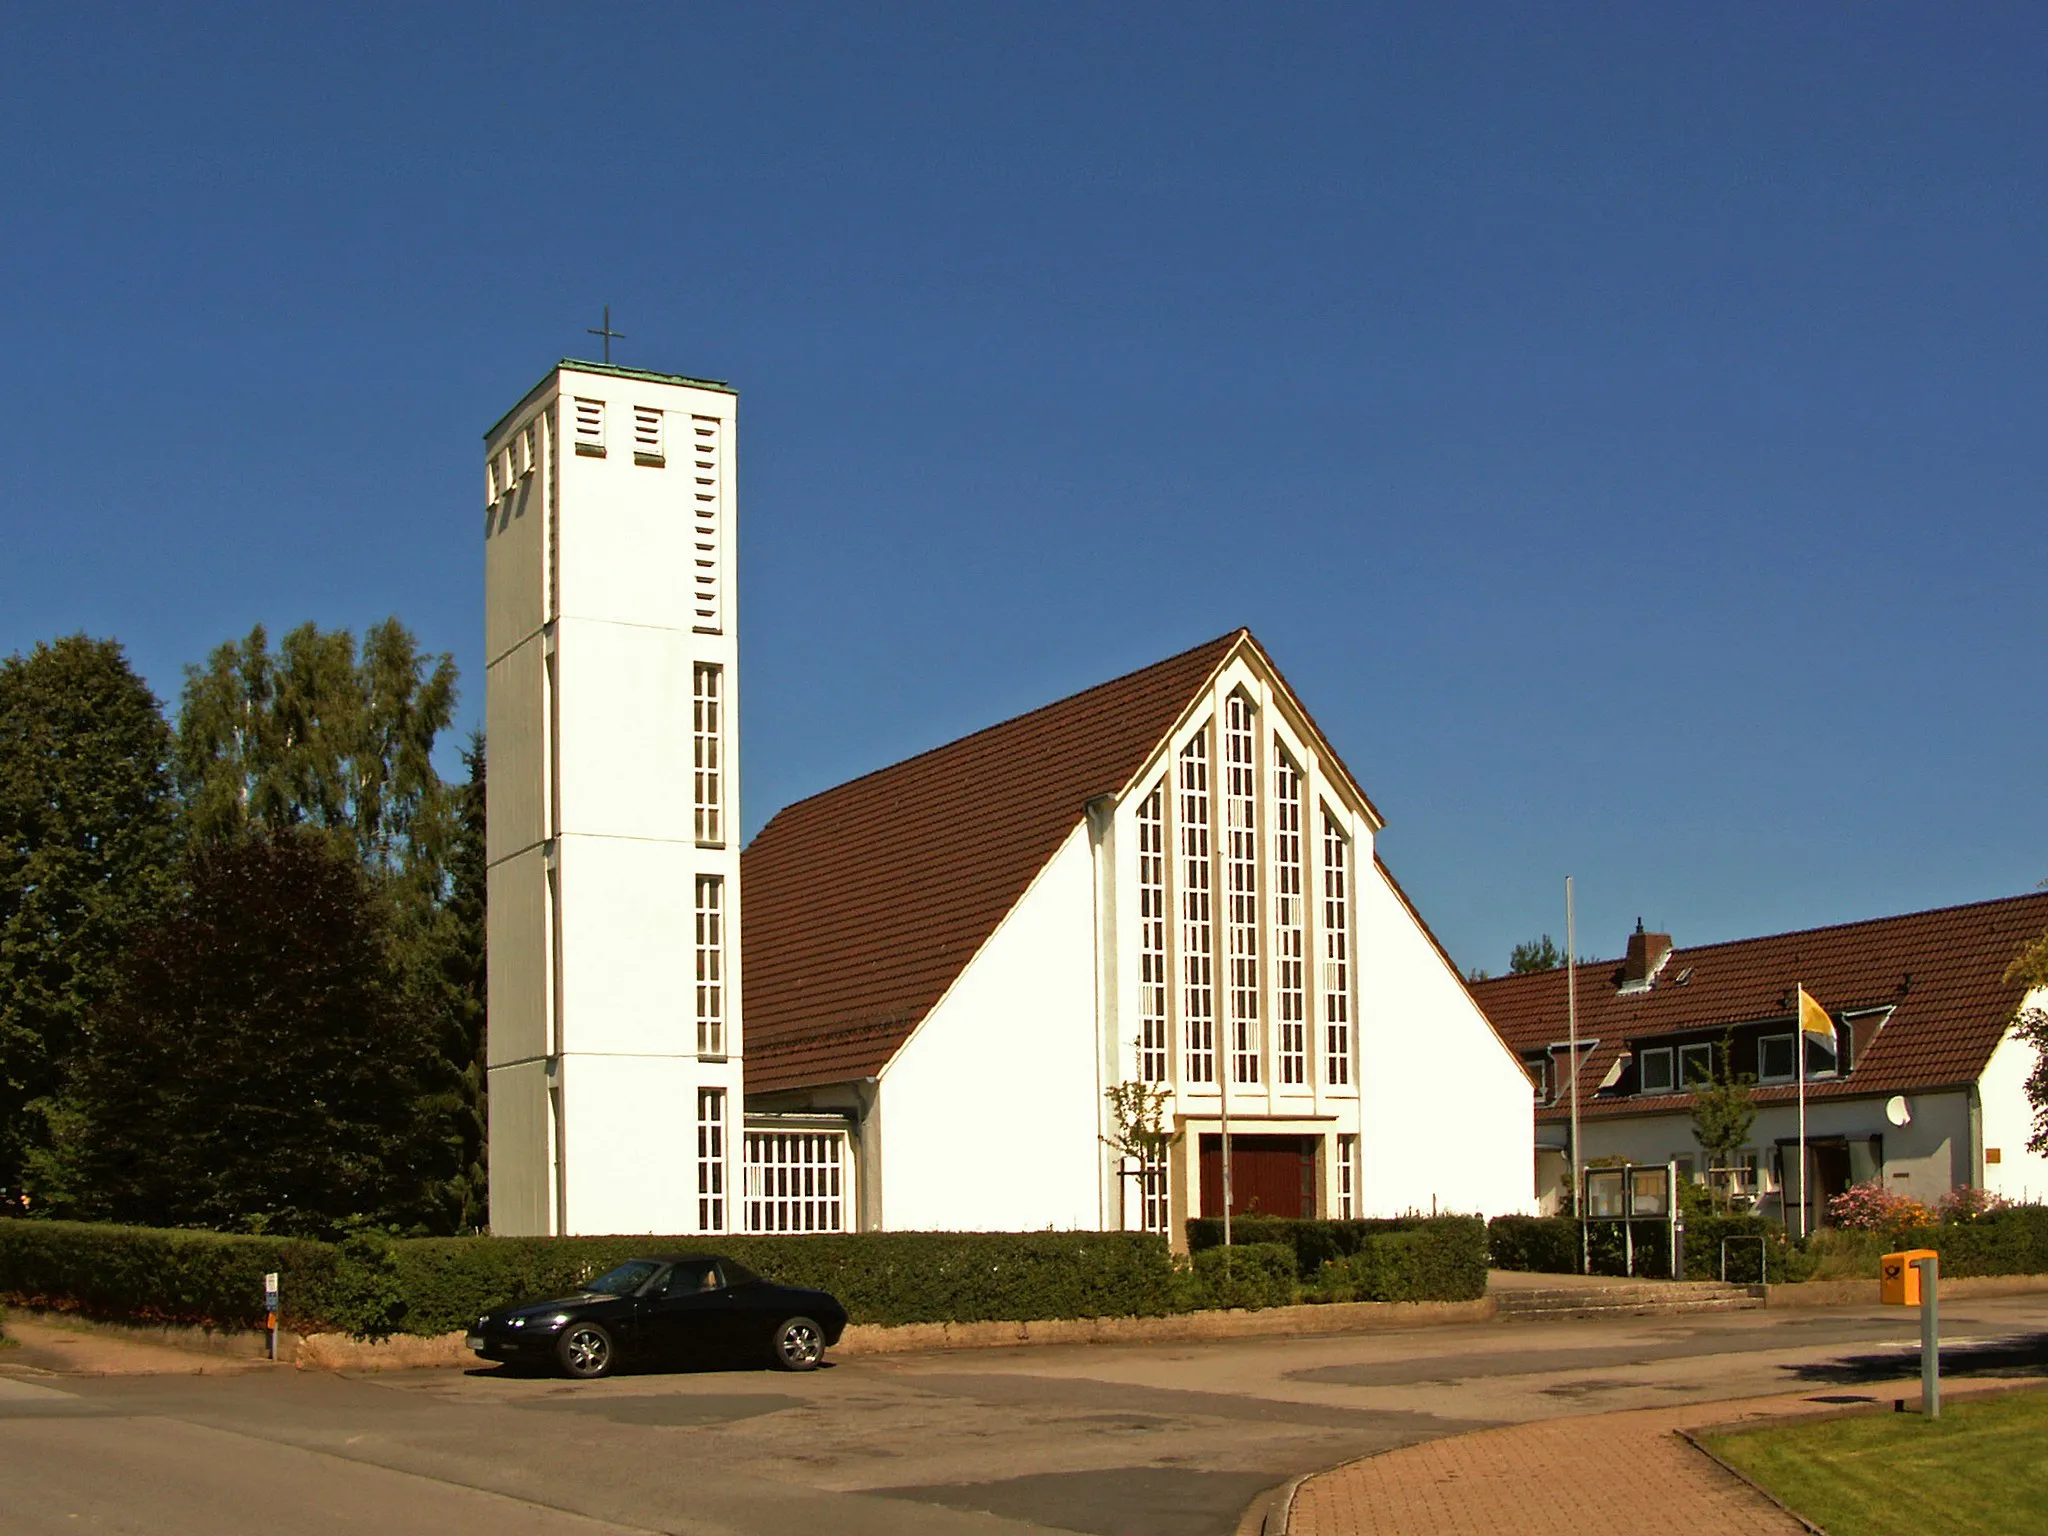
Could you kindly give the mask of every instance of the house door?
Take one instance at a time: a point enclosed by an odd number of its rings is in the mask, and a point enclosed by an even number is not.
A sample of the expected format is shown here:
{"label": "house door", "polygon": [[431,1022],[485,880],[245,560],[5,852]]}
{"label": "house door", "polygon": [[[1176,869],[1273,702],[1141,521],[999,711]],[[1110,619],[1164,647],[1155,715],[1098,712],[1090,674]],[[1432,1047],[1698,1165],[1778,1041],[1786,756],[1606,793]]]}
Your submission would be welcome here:
{"label": "house door", "polygon": [[1809,1142],[1814,1185],[1812,1218],[1814,1227],[1825,1224],[1829,1200],[1847,1191],[1851,1182],[1851,1155],[1846,1141],[1836,1140],[1828,1142]]}
{"label": "house door", "polygon": [[[1315,1137],[1231,1134],[1232,1215],[1258,1214],[1295,1218],[1315,1215]],[[1200,1138],[1201,1216],[1220,1217],[1223,1211],[1222,1139],[1211,1133]]]}

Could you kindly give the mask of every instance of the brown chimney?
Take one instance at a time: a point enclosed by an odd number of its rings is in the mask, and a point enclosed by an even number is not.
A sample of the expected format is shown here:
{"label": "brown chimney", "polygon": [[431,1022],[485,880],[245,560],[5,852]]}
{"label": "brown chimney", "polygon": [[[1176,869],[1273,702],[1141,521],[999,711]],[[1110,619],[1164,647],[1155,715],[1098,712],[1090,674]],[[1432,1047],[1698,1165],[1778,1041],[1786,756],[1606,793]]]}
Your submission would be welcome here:
{"label": "brown chimney", "polygon": [[1625,989],[1647,987],[1673,951],[1674,946],[1670,934],[1645,932],[1640,916],[1635,929],[1629,938],[1619,984]]}

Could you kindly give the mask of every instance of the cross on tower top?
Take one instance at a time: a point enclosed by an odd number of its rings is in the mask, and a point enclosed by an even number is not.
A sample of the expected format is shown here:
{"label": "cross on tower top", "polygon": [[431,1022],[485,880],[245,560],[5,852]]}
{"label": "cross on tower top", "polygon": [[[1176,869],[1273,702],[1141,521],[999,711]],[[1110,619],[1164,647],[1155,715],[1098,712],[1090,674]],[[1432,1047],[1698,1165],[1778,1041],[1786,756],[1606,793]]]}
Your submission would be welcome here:
{"label": "cross on tower top", "polygon": [[603,362],[610,364],[610,342],[615,339],[625,339],[625,334],[614,331],[610,327],[609,306],[607,303],[603,308],[602,328],[587,329],[587,334],[600,336],[603,340]]}

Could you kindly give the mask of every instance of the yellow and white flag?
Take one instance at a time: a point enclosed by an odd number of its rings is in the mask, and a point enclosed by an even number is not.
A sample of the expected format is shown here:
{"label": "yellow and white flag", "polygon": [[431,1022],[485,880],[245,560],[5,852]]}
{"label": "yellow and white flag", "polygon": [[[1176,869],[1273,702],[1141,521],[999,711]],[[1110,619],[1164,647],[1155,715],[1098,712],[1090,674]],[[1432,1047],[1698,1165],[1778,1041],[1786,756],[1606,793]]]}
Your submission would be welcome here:
{"label": "yellow and white flag", "polygon": [[1801,986],[1797,989],[1799,1026],[1802,1035],[1810,1037],[1816,1045],[1824,1047],[1831,1055],[1836,1051],[1837,1039],[1834,1021],[1824,1008]]}

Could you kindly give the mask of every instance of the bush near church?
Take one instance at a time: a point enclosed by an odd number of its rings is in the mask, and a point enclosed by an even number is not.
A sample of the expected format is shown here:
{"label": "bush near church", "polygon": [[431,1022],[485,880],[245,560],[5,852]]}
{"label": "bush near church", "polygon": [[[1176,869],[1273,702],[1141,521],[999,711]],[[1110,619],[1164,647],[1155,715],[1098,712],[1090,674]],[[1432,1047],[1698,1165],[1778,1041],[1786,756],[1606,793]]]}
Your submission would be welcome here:
{"label": "bush near church", "polygon": [[[1316,1296],[1347,1287],[1353,1292],[1341,1299],[1455,1301],[1476,1299],[1486,1294],[1487,1226],[1481,1218],[1469,1216],[1420,1216],[1374,1219],[1301,1219],[1248,1215],[1232,1219],[1232,1237],[1237,1244],[1285,1244],[1295,1253],[1297,1276]],[[1223,1224],[1219,1218],[1198,1218],[1187,1222],[1189,1246],[1197,1255],[1221,1245]]]}

